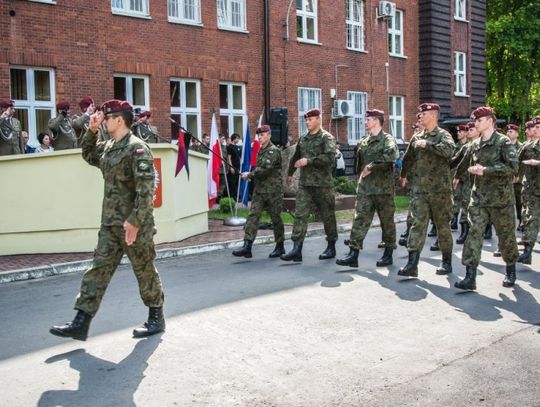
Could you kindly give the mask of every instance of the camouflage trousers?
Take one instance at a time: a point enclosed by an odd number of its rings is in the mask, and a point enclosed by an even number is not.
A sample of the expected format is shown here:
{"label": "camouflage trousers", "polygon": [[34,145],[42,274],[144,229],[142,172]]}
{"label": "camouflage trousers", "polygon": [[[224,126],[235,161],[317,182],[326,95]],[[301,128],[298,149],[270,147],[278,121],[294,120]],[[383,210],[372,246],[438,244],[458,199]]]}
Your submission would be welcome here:
{"label": "camouflage trousers", "polygon": [[[459,216],[459,223],[468,223],[468,207],[470,202],[471,194],[471,187],[469,182],[467,181],[464,182],[460,180],[461,192],[459,198],[459,203],[458,201],[460,215]],[[456,203],[454,201],[454,206]]]}
{"label": "camouflage trousers", "polygon": [[450,222],[452,214],[452,196],[450,191],[437,194],[413,194],[410,205],[413,222],[409,235],[407,247],[409,251],[414,251],[421,252],[425,243],[430,216],[437,229],[437,235],[442,253],[451,253],[453,248],[453,241],[450,226]]}
{"label": "camouflage trousers", "polygon": [[333,187],[324,187],[300,186],[296,196],[295,217],[291,239],[294,241],[303,241],[307,231],[309,215],[314,207],[319,213],[324,226],[327,241],[336,241],[338,236],[335,212],[335,196]]}
{"label": "camouflage trousers", "polygon": [[80,291],[75,304],[75,309],[83,311],[92,316],[96,314],[102,299],[111,279],[119,264],[124,253],[127,254],[138,282],[140,295],[145,305],[149,307],[162,307],[164,296],[160,276],[154,265],[155,252],[153,240],[155,229],[152,225],[143,227],[138,231],[137,240],[130,246],[126,246],[124,238],[124,230],[122,226],[101,226],[99,232],[98,243],[94,254],[93,265],[85,273],[82,280]]}
{"label": "camouflage trousers", "polygon": [[461,208],[461,203],[463,199],[463,184],[460,182],[457,187],[457,188],[453,189],[453,196],[452,215],[456,217],[459,213]]}
{"label": "camouflage trousers", "polygon": [[493,223],[498,239],[499,249],[502,255],[503,260],[508,264],[515,263],[519,254],[518,251],[515,233],[515,223],[514,206],[509,206],[501,208],[482,207],[473,204],[469,208],[469,217],[470,229],[464,245],[462,257],[462,264],[466,266],[478,267],[480,260],[486,225],[489,223]]}
{"label": "camouflage trousers", "polygon": [[523,187],[521,183],[514,183],[513,185],[514,191],[515,202],[516,214],[520,225],[522,222],[522,193]]}
{"label": "camouflage trousers", "polygon": [[252,241],[256,238],[259,225],[259,220],[264,210],[266,210],[272,220],[275,243],[284,242],[284,225],[280,215],[283,204],[283,198],[281,193],[271,194],[273,193],[255,193],[252,200],[250,212],[246,222],[244,239]]}
{"label": "camouflage trousers", "polygon": [[371,225],[375,212],[376,212],[381,222],[382,236],[382,240],[387,248],[396,248],[396,229],[394,220],[395,206],[393,194],[367,195],[358,193],[356,201],[356,205],[354,219],[350,235],[350,239],[349,248],[356,250],[363,249],[363,241]]}
{"label": "camouflage trousers", "polygon": [[528,208],[530,206],[531,196],[532,198],[532,193],[531,189],[525,186],[522,187],[521,196],[521,218],[525,221]]}
{"label": "camouflage trousers", "polygon": [[528,203],[524,213],[523,222],[523,232],[522,241],[529,244],[534,245],[538,234],[540,229],[540,196],[537,196],[530,194],[528,199]]}

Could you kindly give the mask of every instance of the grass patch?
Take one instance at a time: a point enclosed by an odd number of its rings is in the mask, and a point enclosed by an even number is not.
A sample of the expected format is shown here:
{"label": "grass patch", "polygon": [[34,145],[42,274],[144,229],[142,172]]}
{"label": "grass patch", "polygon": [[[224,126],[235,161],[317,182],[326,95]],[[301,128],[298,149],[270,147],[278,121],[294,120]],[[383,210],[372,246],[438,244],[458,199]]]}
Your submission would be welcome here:
{"label": "grass patch", "polygon": [[410,197],[407,195],[395,195],[394,200],[396,208],[396,212],[400,212],[407,211],[409,207]]}

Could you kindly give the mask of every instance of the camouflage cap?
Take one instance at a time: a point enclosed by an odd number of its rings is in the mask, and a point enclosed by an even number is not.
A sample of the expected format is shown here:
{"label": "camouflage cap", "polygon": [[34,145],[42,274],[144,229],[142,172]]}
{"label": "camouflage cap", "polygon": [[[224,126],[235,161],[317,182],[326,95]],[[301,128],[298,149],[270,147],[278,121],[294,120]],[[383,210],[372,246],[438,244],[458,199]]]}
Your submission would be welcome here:
{"label": "camouflage cap", "polygon": [[487,116],[495,117],[495,115],[494,111],[491,107],[485,106],[475,109],[471,114],[471,119],[476,120],[483,117],[489,117]]}
{"label": "camouflage cap", "polygon": [[264,133],[271,132],[271,127],[269,125],[265,124],[257,128],[256,133],[256,134],[260,134]]}
{"label": "camouflage cap", "polygon": [[79,103],[79,106],[81,110],[86,110],[90,105],[94,104],[94,102],[93,98],[89,96],[86,96],[82,98]]}
{"label": "camouflage cap", "polygon": [[14,101],[10,99],[3,99],[1,100],[0,101],[0,108],[3,108],[14,107]]}
{"label": "camouflage cap", "polygon": [[420,105],[419,105],[418,109],[420,112],[433,111],[438,111],[440,110],[440,106],[438,104],[434,103],[424,103]]}
{"label": "camouflage cap", "polygon": [[304,118],[315,117],[321,116],[320,115],[320,109],[316,108],[314,108],[309,110],[304,114]]}
{"label": "camouflage cap", "polygon": [[507,127],[507,131],[510,130],[519,131],[519,126],[515,124],[508,124]]}
{"label": "camouflage cap", "polygon": [[69,102],[62,100],[56,104],[56,109],[60,111],[65,110],[69,110],[70,108]]}
{"label": "camouflage cap", "polygon": [[113,99],[113,100],[106,101],[100,108],[100,110],[102,110],[104,114],[108,114],[122,112],[127,111],[132,112],[133,108],[131,104],[130,103],[126,101]]}

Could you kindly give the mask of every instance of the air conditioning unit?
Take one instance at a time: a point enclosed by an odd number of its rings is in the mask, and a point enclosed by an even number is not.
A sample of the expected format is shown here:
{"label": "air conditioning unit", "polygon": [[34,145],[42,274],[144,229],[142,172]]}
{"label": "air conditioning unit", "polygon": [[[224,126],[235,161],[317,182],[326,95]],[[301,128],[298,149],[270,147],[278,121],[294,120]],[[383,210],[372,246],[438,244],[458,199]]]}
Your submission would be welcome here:
{"label": "air conditioning unit", "polygon": [[391,18],[395,16],[396,8],[396,4],[388,1],[380,1],[379,3],[378,10],[377,14],[378,18]]}
{"label": "air conditioning unit", "polygon": [[354,102],[350,100],[336,100],[335,99],[334,104],[332,111],[332,117],[335,118],[339,118],[352,116],[354,113]]}

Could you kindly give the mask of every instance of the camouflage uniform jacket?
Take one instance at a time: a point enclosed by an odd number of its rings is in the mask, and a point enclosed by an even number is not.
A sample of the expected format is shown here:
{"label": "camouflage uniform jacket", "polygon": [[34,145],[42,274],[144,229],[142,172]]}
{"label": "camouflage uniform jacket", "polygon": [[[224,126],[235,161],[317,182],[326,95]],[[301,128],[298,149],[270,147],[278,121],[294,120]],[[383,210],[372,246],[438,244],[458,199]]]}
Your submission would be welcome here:
{"label": "camouflage uniform jacket", "polygon": [[[76,133],[78,146],[81,147],[82,143],[82,139],[89,127],[89,120],[90,116],[85,113],[80,113],[72,116],[72,121],[73,127]],[[103,124],[101,124],[98,130],[99,132],[99,140],[106,140],[104,141],[111,139],[105,128]]]}
{"label": "camouflage uniform jacket", "polygon": [[462,177],[467,171],[469,167],[479,164],[485,167],[483,176],[471,175],[472,185],[471,204],[483,207],[502,207],[514,205],[513,177],[517,174],[518,168],[518,161],[516,151],[507,136],[494,132],[489,140],[483,142],[480,138],[472,142],[464,158],[459,165],[456,172],[458,178]]}
{"label": "camouflage uniform jacket", "polygon": [[20,123],[18,119],[12,117],[10,120],[0,117],[0,155],[24,154],[24,147],[22,137],[22,128]]}
{"label": "camouflage uniform jacket", "polygon": [[359,178],[358,192],[362,192],[366,195],[393,194],[394,188],[393,167],[395,162],[399,155],[398,149],[393,136],[384,132],[381,130],[377,135],[365,137],[359,144],[357,152],[357,172],[359,175],[366,166],[371,171],[370,175],[364,178]]}
{"label": "camouflage uniform jacket", "polygon": [[321,128],[317,133],[313,134],[308,133],[301,138],[296,147],[296,149],[289,162],[288,175],[292,176],[296,169],[294,165],[296,161],[302,158],[307,158],[308,164],[300,169],[300,173],[299,186],[329,187],[333,187],[333,176],[332,171],[335,160],[335,138],[329,133]]}
{"label": "camouflage uniform jacket", "polygon": [[[430,133],[425,130],[415,134],[411,139],[403,159],[401,176],[408,178],[412,194],[438,194],[452,191],[451,180],[450,161],[455,150],[455,144],[451,135],[446,131],[437,126]],[[427,146],[423,149],[414,147],[414,143],[419,140],[427,140]]]}
{"label": "camouflage uniform jacket", "polygon": [[139,228],[143,225],[153,224],[153,209],[152,205],[154,190],[155,175],[151,150],[144,142],[136,137],[130,132],[119,141],[113,139],[106,141],[98,141],[96,136],[89,131],[83,136],[82,151],[83,158],[90,164],[101,169],[104,180],[104,195],[102,209],[102,224],[106,226],[120,226],[126,221]]}
{"label": "camouflage uniform jacket", "polygon": [[255,193],[270,193],[278,195],[282,194],[281,160],[281,150],[270,142],[269,142],[267,146],[260,149],[257,156],[256,167],[250,172],[249,177],[255,181],[254,190]]}
{"label": "camouflage uniform jacket", "polygon": [[535,166],[525,165],[520,162],[530,159],[540,160],[540,144],[537,142],[529,142],[524,144],[519,152],[520,172],[523,176],[523,186],[530,191],[533,195],[538,196],[540,195],[540,166]]}
{"label": "camouflage uniform jacket", "polygon": [[[470,140],[463,144],[459,144],[459,148],[452,158],[450,162],[450,167],[454,172],[454,178],[457,178],[457,174],[456,172],[457,168],[463,159],[466,155],[469,148],[471,148],[472,141]],[[461,178],[458,178],[460,182],[466,182],[470,181],[470,174],[468,172],[461,174]]]}
{"label": "camouflage uniform jacket", "polygon": [[158,132],[156,127],[149,124],[143,123],[133,123],[132,130],[135,135],[142,140],[148,143],[157,143],[160,141]]}
{"label": "camouflage uniform jacket", "polygon": [[63,150],[68,149],[77,148],[77,138],[75,130],[73,127],[73,123],[71,117],[66,117],[60,114],[54,118],[50,119],[48,123],[48,127],[52,133],[53,145],[55,150]]}

